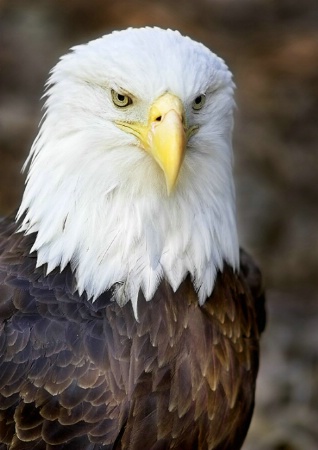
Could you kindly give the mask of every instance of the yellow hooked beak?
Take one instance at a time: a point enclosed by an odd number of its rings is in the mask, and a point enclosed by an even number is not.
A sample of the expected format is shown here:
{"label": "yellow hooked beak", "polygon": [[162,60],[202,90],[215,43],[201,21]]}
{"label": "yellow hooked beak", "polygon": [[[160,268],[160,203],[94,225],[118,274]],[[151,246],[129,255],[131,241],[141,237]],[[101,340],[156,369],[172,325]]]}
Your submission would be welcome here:
{"label": "yellow hooked beak", "polygon": [[120,128],[135,135],[139,140],[143,149],[150,153],[163,171],[165,178],[168,195],[170,194],[176,183],[183,160],[188,139],[197,129],[196,125],[190,128],[186,128],[184,116],[184,108],[180,99],[176,96],[170,93],[165,93],[156,100],[152,105],[149,112],[148,123],[144,124],[137,122],[131,122],[115,121],[116,125]]}

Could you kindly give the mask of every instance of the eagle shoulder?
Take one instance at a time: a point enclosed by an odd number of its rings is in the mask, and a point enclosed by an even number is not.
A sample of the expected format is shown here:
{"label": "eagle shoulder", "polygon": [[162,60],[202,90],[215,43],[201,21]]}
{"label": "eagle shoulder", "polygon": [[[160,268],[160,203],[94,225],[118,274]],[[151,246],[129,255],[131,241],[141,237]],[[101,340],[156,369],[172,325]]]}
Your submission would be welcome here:
{"label": "eagle shoulder", "polygon": [[258,266],[253,259],[250,254],[241,248],[240,251],[240,272],[242,277],[246,282],[250,290],[254,300],[257,321],[258,327],[260,333],[264,331],[266,324],[265,294],[264,289],[261,272]]}

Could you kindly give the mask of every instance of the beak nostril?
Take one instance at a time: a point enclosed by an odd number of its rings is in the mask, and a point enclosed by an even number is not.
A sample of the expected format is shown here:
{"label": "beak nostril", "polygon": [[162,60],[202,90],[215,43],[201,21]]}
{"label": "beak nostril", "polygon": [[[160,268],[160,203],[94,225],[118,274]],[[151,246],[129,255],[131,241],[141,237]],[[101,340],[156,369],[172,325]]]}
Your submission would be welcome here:
{"label": "beak nostril", "polygon": [[160,121],[162,120],[162,116],[160,115],[161,116],[156,117],[155,121],[161,122]]}

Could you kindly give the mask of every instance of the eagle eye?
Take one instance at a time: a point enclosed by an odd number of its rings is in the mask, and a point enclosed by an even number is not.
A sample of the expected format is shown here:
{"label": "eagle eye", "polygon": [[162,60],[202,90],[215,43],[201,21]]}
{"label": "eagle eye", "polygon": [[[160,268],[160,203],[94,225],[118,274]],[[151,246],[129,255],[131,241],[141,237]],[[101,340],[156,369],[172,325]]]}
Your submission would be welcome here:
{"label": "eagle eye", "polygon": [[132,104],[132,100],[129,96],[125,94],[119,93],[112,89],[111,92],[112,100],[115,106],[120,107],[124,107],[128,106]]}
{"label": "eagle eye", "polygon": [[192,104],[192,108],[195,110],[199,110],[203,107],[205,103],[206,97],[204,94],[200,94],[202,95],[197,96],[194,100]]}

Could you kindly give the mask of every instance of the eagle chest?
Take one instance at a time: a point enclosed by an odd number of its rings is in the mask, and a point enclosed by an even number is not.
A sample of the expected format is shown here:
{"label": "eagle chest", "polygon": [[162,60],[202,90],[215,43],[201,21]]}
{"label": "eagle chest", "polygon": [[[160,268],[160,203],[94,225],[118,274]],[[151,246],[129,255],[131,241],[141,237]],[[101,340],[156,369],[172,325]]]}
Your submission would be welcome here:
{"label": "eagle chest", "polygon": [[[137,321],[130,302],[122,307],[111,301],[107,292],[93,303],[72,294],[74,278],[70,270],[52,272],[49,276],[43,276],[43,268],[34,269],[34,258],[24,258],[21,266],[12,265],[11,274],[2,292],[4,317],[11,317],[3,322],[3,337],[6,343],[0,364],[3,417],[0,441],[7,444],[14,443],[15,448],[33,449],[36,442],[43,450],[47,444],[83,449],[144,450],[239,450],[247,431],[253,409],[255,382],[258,365],[258,335],[255,306],[245,282],[229,268],[218,274],[212,296],[200,307],[189,277],[184,281],[175,294],[167,282],[162,282],[152,300],[148,302],[140,294]],[[25,274],[32,273],[30,280]]]}

